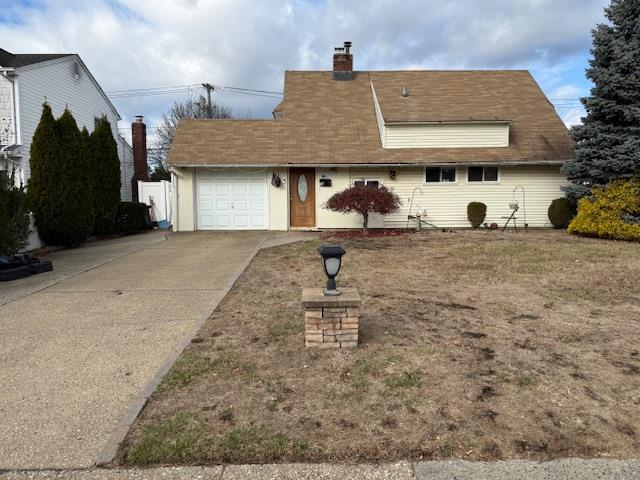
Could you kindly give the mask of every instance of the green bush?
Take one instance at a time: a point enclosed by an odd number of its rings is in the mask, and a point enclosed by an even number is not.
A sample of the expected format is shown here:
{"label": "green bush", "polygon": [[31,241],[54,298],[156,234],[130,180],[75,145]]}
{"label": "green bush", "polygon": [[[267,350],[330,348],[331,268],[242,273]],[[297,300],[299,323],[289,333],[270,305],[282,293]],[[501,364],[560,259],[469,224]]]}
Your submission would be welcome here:
{"label": "green bush", "polygon": [[558,198],[553,200],[548,210],[548,215],[549,219],[555,228],[561,229],[567,228],[576,213],[575,204],[566,198]]}
{"label": "green bush", "polygon": [[46,243],[56,245],[75,246],[85,241],[93,229],[94,213],[92,195],[85,162],[82,136],[71,113],[67,109],[56,122],[53,118],[51,110],[45,103],[40,122],[34,135],[31,147],[30,164],[32,173],[27,191],[34,213],[39,234]]}
{"label": "green bush", "polygon": [[486,215],[487,207],[485,203],[479,202],[472,202],[468,204],[467,213],[468,219],[472,226],[472,227],[477,229],[484,222]]}
{"label": "green bush", "polygon": [[23,188],[19,188],[15,186],[13,176],[9,177],[6,172],[0,170],[0,255],[11,255],[16,253],[23,249],[27,244],[29,232],[29,212],[26,195]]}
{"label": "green bush", "polygon": [[640,215],[640,179],[626,181],[618,180],[611,182],[604,187],[595,187],[592,192],[592,196],[582,198],[578,205],[577,215],[570,224],[568,229],[569,233],[573,233],[604,238],[623,240],[640,241],[640,223],[637,219]]}
{"label": "green bush", "polygon": [[121,186],[120,171],[120,163],[117,151],[117,146],[113,136],[112,128],[105,116],[99,122],[90,137],[89,149],[92,177],[90,181],[93,187],[93,200],[95,208],[95,220],[92,232],[96,235],[107,235],[114,232],[117,211],[120,201],[120,190]]}
{"label": "green bush", "polygon": [[151,223],[147,205],[143,203],[133,202],[121,202],[118,206],[115,225],[117,233],[130,234],[139,232],[143,230],[151,228]]}

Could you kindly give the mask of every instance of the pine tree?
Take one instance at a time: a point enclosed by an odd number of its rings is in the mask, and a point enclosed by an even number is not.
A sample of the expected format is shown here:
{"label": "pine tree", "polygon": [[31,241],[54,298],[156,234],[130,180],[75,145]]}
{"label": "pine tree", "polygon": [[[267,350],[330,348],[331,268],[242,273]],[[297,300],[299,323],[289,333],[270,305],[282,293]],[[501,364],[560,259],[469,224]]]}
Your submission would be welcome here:
{"label": "pine tree", "polygon": [[588,194],[593,186],[605,184],[614,179],[626,179],[640,176],[640,0],[613,0],[605,12],[611,24],[599,24],[593,32],[593,56],[586,76],[595,83],[590,96],[582,99],[587,115],[583,120],[583,124],[573,128],[572,133],[576,143],[576,159],[565,166],[565,173],[572,184],[567,190],[568,197],[578,198]]}
{"label": "pine tree", "polygon": [[30,207],[35,217],[35,224],[39,232],[47,230],[47,220],[43,213],[43,207],[47,201],[50,186],[60,182],[58,163],[59,149],[56,127],[56,123],[49,105],[44,103],[40,121],[32,139],[30,150],[30,176],[27,186],[27,195]]}
{"label": "pine tree", "polygon": [[49,187],[42,201],[43,228],[39,232],[44,241],[49,244],[75,246],[86,240],[92,230],[94,218],[93,204],[91,196],[91,188],[87,181],[86,165],[84,164],[82,138],[81,134],[71,113],[66,109],[63,114],[56,122],[56,133],[59,153],[57,161],[51,171],[51,177],[58,180],[54,182],[49,182]]}
{"label": "pine tree", "polygon": [[120,163],[117,150],[117,145],[114,139],[111,126],[104,116],[99,122],[91,136],[91,147],[93,151],[93,159],[92,178],[95,213],[94,233],[98,235],[105,235],[115,232],[115,221],[120,198],[121,181],[120,176]]}

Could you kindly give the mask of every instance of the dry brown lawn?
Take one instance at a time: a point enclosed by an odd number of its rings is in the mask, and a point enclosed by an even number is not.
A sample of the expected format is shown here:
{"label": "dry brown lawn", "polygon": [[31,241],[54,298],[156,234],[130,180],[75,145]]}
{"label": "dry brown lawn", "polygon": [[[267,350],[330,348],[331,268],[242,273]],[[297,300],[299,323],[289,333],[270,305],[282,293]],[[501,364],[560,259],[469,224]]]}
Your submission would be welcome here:
{"label": "dry brown lawn", "polygon": [[323,286],[325,279],[316,249],[320,241],[305,242],[261,251],[161,384],[130,433],[121,451],[121,462],[139,464],[298,461],[365,461],[424,458],[507,459],[517,458],[602,457],[613,458],[638,457],[640,449],[640,245],[574,237],[558,231],[507,232],[433,232],[387,238],[324,239],[324,243],[340,242],[347,250],[337,284],[358,287],[363,298],[360,348],[342,351],[305,349],[303,338],[303,314],[299,304],[302,286]]}

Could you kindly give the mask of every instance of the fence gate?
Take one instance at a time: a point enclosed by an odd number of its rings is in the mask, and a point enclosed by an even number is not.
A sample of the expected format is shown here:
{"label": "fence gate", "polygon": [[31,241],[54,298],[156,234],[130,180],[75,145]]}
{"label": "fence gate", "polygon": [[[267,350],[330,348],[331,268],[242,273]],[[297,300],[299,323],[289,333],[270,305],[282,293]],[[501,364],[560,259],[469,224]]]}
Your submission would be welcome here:
{"label": "fence gate", "polygon": [[163,180],[158,182],[148,182],[138,181],[138,200],[152,207],[151,212],[152,220],[158,222],[159,228],[168,228],[171,224],[171,183],[167,181]]}

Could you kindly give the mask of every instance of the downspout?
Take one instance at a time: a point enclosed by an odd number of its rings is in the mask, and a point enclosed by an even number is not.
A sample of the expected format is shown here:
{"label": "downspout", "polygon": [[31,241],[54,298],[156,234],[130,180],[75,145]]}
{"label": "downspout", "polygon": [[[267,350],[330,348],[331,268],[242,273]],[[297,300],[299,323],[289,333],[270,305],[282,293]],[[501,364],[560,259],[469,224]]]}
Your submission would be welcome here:
{"label": "downspout", "polygon": [[173,231],[179,231],[179,190],[178,185],[179,183],[178,178],[183,176],[178,170],[173,167],[170,167],[171,178],[172,182],[172,192],[173,196],[172,201],[171,215],[169,219],[169,223],[173,226]]}

